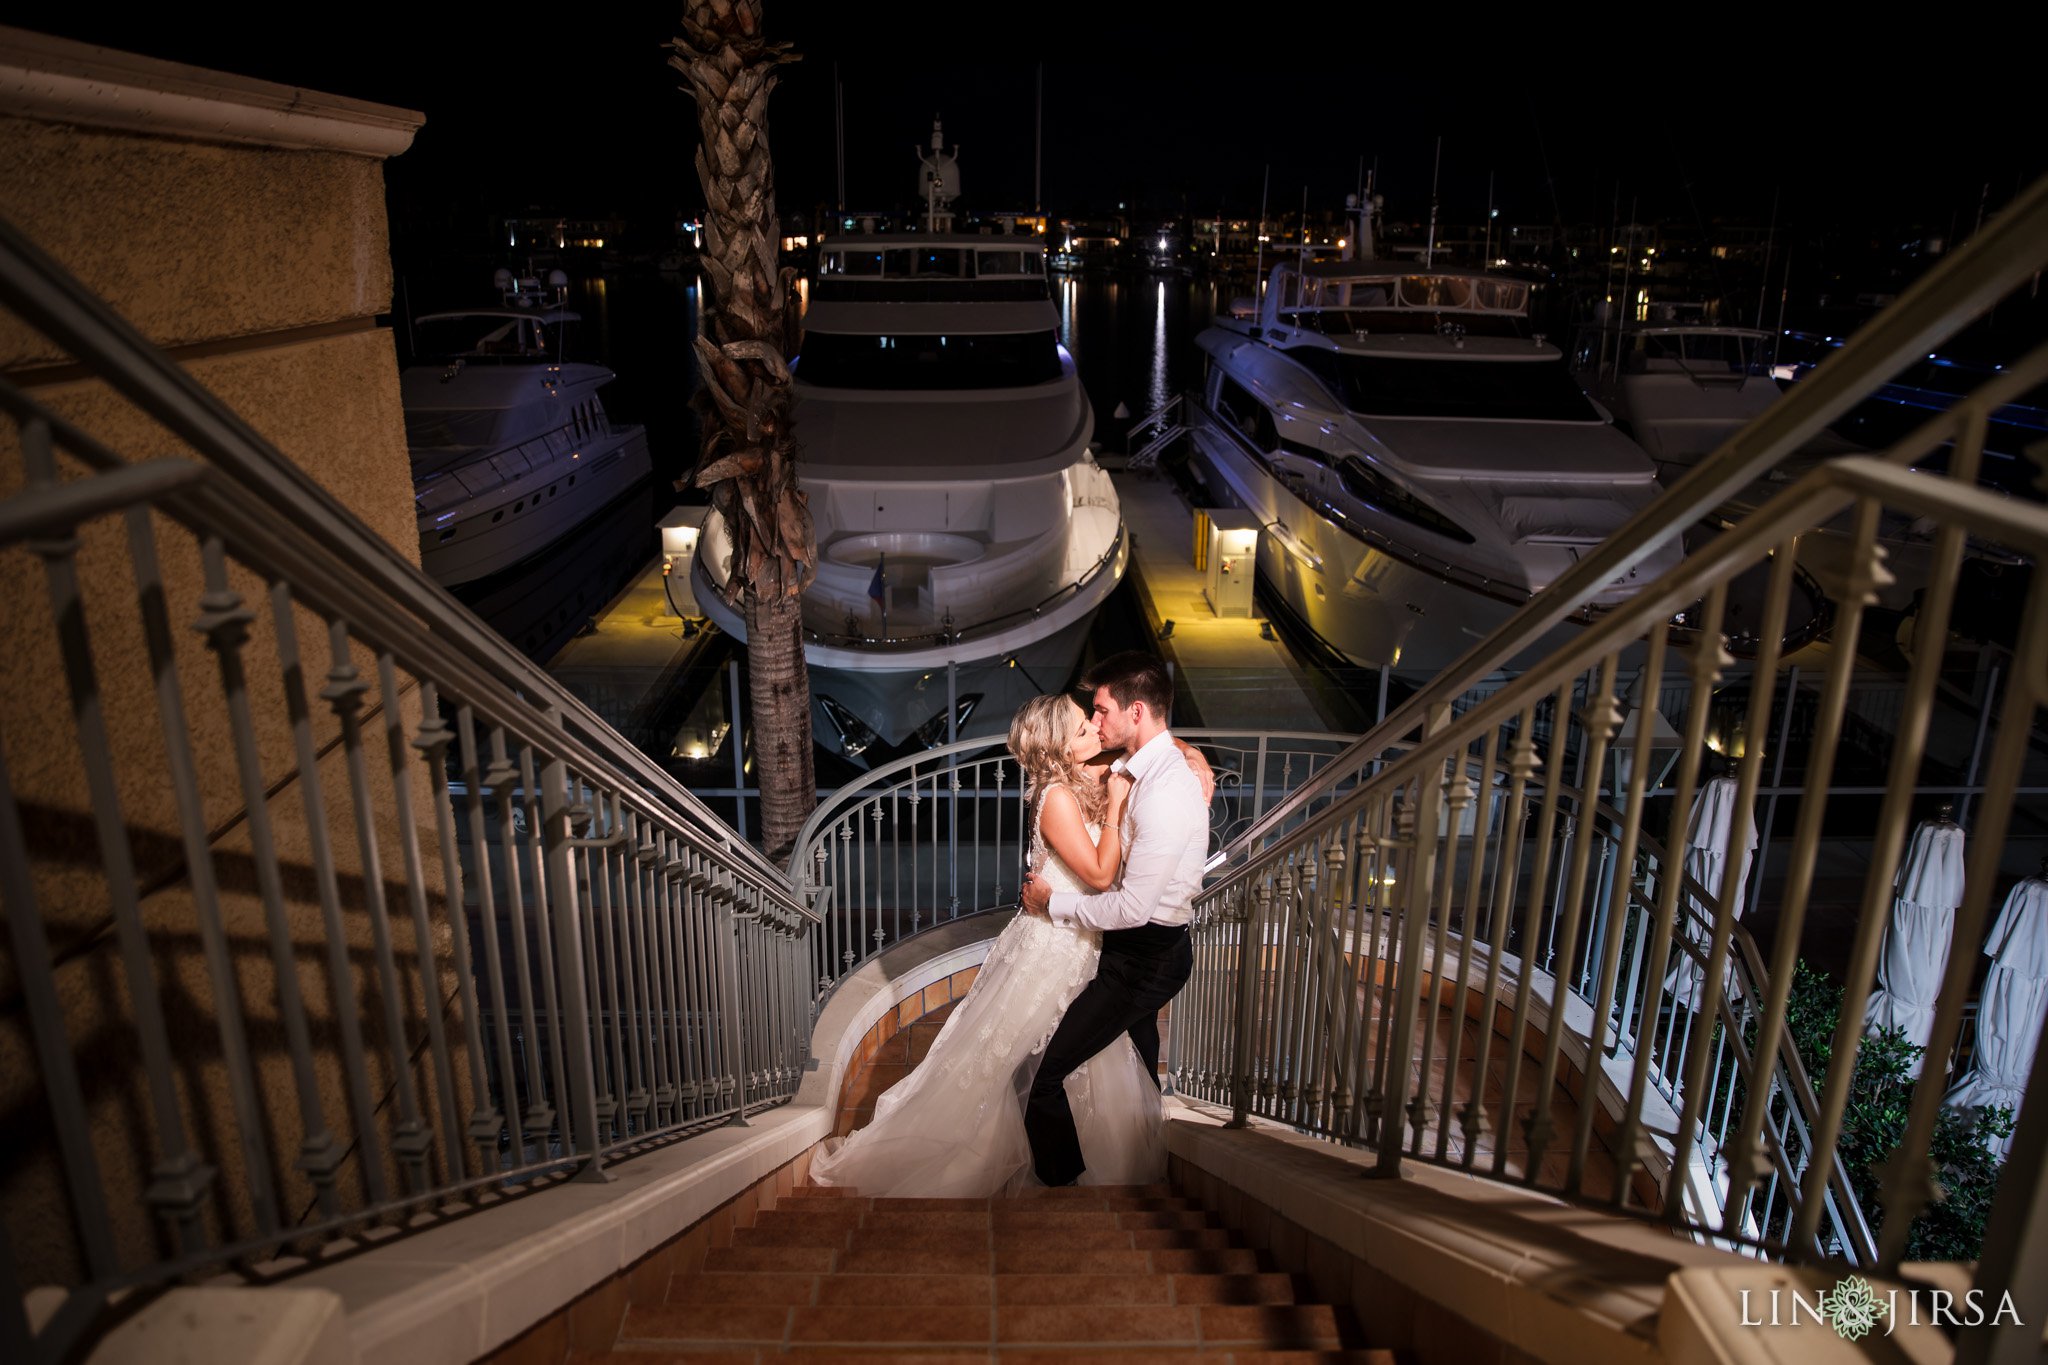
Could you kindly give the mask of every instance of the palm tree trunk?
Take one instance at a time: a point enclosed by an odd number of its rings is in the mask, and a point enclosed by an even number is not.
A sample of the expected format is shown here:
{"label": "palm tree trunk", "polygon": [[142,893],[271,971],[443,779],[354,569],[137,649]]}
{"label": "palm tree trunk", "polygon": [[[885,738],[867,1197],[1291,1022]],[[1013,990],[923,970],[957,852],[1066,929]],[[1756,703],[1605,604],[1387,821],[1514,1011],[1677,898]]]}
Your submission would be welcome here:
{"label": "palm tree trunk", "polygon": [[746,627],[757,780],[762,793],[763,845],[772,857],[787,854],[815,804],[810,698],[798,596],[815,569],[815,544],[807,500],[797,484],[786,347],[793,332],[787,272],[778,270],[778,229],[766,111],[779,66],[798,59],[788,46],[763,40],[761,0],[691,0],[669,63],[683,73],[696,104],[702,142],[694,160],[708,203],[702,270],[712,294],[704,313],[708,335],[697,338],[705,402],[702,450],[690,483],[706,489],[731,533],[735,555],[725,594],[742,606]]}

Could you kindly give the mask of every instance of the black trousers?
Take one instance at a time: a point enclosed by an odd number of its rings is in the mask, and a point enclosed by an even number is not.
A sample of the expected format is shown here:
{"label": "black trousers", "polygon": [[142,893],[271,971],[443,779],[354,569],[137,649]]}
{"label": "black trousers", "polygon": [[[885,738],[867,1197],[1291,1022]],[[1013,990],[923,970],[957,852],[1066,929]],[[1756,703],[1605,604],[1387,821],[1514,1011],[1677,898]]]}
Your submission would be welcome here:
{"label": "black trousers", "polygon": [[1104,934],[1097,975],[1069,1007],[1046,1050],[1027,1101],[1025,1121],[1037,1175],[1046,1185],[1071,1185],[1085,1167],[1064,1083],[1068,1075],[1127,1033],[1156,1084],[1159,1053],[1158,1011],[1180,990],[1192,972],[1192,950],[1186,927],[1146,925]]}

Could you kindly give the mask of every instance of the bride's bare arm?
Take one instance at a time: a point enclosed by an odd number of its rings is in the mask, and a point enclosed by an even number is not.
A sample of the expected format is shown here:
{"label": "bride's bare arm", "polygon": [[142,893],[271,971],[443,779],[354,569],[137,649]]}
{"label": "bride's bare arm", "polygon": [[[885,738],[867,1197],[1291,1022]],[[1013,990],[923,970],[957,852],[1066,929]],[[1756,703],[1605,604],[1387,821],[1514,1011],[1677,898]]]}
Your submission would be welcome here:
{"label": "bride's bare arm", "polygon": [[1176,737],[1173,741],[1200,784],[1205,803],[1214,796],[1215,780],[1212,768],[1205,755],[1195,747]]}
{"label": "bride's bare arm", "polygon": [[1040,828],[1048,846],[1090,891],[1103,891],[1114,885],[1121,860],[1119,829],[1124,795],[1128,792],[1129,783],[1120,780],[1110,783],[1110,807],[1106,813],[1099,843],[1090,840],[1079,802],[1072,792],[1062,786],[1051,786],[1045,795]]}

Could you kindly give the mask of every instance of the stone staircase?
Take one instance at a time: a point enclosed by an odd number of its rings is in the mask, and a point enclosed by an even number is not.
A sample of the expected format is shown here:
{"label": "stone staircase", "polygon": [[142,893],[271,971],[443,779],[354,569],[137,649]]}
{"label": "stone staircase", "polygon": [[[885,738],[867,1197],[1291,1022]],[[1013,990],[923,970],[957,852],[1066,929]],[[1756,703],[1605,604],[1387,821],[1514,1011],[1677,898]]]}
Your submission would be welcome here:
{"label": "stone staircase", "polygon": [[1297,1302],[1294,1277],[1269,1272],[1200,1206],[1162,1186],[1053,1189],[1010,1200],[870,1199],[843,1190],[800,1187],[733,1233],[733,1245],[710,1250],[701,1271],[673,1275],[662,1302],[631,1302],[612,1350],[574,1352],[571,1365],[647,1365],[656,1360],[732,1360],[788,1355],[821,1358],[859,1353],[859,1359],[1047,1361],[1169,1361],[1199,1354],[1218,1361],[1395,1363],[1392,1353],[1355,1349],[1360,1335],[1346,1310]]}

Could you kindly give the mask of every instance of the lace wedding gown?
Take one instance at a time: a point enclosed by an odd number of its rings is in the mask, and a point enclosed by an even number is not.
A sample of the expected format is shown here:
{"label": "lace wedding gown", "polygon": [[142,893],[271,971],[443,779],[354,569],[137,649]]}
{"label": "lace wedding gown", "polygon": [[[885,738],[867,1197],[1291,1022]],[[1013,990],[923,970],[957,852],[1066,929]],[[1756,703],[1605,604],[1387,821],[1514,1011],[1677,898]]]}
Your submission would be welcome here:
{"label": "lace wedding gown", "polygon": [[[1019,913],[997,938],[966,997],[954,1008],[922,1063],[877,1100],[873,1121],[841,1142],[829,1142],[810,1168],[813,1183],[851,1187],[870,1197],[986,1197],[1036,1185],[1022,1112],[1041,1055],[1069,1004],[1095,976],[1101,934]],[[1082,1184],[1145,1184],[1164,1179],[1163,1100],[1126,1035],[1072,1074],[1065,1082],[1086,1164]],[[1030,862],[1055,890],[1086,890],[1062,861],[1050,853],[1034,820]],[[1099,826],[1089,825],[1090,839],[1099,839]]]}

